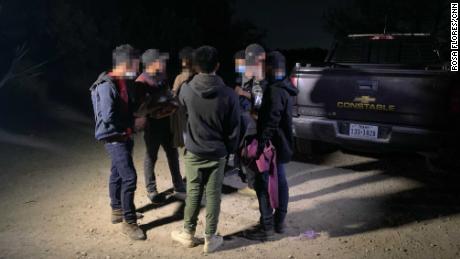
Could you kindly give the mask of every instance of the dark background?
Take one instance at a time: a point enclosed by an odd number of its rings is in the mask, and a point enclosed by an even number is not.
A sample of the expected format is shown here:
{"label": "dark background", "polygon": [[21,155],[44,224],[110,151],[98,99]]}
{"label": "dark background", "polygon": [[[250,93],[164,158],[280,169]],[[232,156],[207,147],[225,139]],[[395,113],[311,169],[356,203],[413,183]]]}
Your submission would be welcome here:
{"label": "dark background", "polygon": [[201,1],[196,0],[182,1],[175,0],[161,1],[82,0],[76,1],[50,0],[0,0],[0,127],[11,127],[15,122],[39,120],[49,107],[49,100],[57,100],[73,106],[87,113],[91,114],[89,87],[100,72],[111,69],[111,52],[117,45],[129,43],[140,50],[155,48],[170,53],[169,76],[172,80],[179,70],[178,51],[185,46],[197,47],[204,44],[213,45],[219,50],[221,62],[220,73],[229,84],[232,80],[233,70],[233,54],[251,43],[260,43],[268,50],[280,50],[286,55],[289,69],[297,62],[306,63],[320,63],[324,58],[332,42],[350,33],[382,33],[385,27],[387,32],[430,32],[439,40],[442,46],[447,46],[449,35],[449,1],[437,0],[370,0],[333,0],[311,1],[294,0],[290,1],[263,0],[245,1],[241,0]]}

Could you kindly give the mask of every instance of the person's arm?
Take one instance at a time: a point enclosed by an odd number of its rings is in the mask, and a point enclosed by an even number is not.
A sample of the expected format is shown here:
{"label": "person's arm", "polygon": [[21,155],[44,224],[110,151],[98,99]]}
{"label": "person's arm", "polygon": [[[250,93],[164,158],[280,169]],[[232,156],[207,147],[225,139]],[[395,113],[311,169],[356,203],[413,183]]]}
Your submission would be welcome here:
{"label": "person's arm", "polygon": [[239,145],[240,125],[240,109],[239,104],[237,100],[237,96],[234,94],[230,96],[229,107],[229,111],[227,114],[227,120],[228,122],[225,128],[226,130],[227,141],[226,145],[228,154],[231,154],[236,152]]}
{"label": "person's arm", "polygon": [[250,100],[251,98],[251,93],[248,92],[242,89],[242,87],[238,86],[236,86],[235,89],[236,94],[240,96],[243,96]]}
{"label": "person's arm", "polygon": [[113,86],[106,82],[106,83],[99,85],[97,90],[99,95],[100,101],[100,106],[101,118],[104,123],[113,123],[114,121],[115,107],[115,101],[117,97],[117,93]]}
{"label": "person's arm", "polygon": [[186,107],[185,98],[185,92],[188,90],[184,89],[180,89],[178,98],[179,102],[182,106]]}
{"label": "person's arm", "polygon": [[174,96],[178,96],[179,91],[181,84],[185,81],[182,78],[181,74],[179,74],[175,79],[173,85],[172,91]]}
{"label": "person's arm", "polygon": [[178,96],[181,90],[181,89],[185,82],[187,82],[192,75],[192,74],[182,72],[182,73],[177,76],[176,77],[173,86],[173,92],[174,96]]}

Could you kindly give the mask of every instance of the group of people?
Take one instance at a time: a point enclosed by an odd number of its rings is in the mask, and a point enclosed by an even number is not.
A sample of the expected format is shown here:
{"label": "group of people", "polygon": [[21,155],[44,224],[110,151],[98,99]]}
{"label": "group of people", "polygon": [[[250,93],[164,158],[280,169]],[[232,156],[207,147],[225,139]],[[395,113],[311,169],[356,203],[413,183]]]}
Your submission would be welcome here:
{"label": "group of people", "polygon": [[[122,223],[122,232],[135,240],[142,240],[147,237],[136,221],[143,215],[136,212],[134,202],[137,180],[137,176],[132,157],[134,133],[143,131],[146,148],[144,167],[145,183],[149,199],[154,203],[161,202],[156,183],[154,169],[160,145],[166,153],[176,198],[185,199],[183,228],[171,233],[171,238],[185,246],[192,247],[200,244],[200,240],[194,237],[203,196],[205,197],[206,217],[204,252],[210,253],[218,249],[223,243],[223,239],[217,232],[220,209],[222,185],[229,158],[233,158],[233,167],[242,171],[249,186],[255,189],[259,201],[260,221],[258,226],[246,232],[245,236],[250,239],[265,240],[278,233],[284,233],[289,196],[284,164],[290,161],[292,154],[292,97],[297,94],[297,90],[286,77],[286,64],[282,54],[275,51],[266,55],[264,50],[259,44],[252,44],[235,55],[236,81],[229,87],[216,73],[220,66],[217,49],[210,46],[203,46],[196,49],[186,47],[178,54],[183,70],[176,78],[172,87],[168,84],[165,67],[170,56],[155,49],[146,50],[141,56],[131,45],[122,45],[113,50],[113,67],[111,71],[102,73],[90,88],[95,118],[95,138],[104,143],[111,160],[111,170],[109,185],[113,224]],[[180,172],[178,148],[185,146],[184,157],[186,184]],[[140,63],[143,69],[139,75]]]}

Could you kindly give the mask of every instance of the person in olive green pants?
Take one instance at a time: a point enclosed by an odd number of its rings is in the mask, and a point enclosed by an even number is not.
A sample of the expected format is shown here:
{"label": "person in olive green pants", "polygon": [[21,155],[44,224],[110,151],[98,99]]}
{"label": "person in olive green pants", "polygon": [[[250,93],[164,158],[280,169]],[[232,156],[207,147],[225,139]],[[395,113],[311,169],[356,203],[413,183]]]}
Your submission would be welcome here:
{"label": "person in olive green pants", "polygon": [[187,195],[184,216],[184,225],[182,230],[171,232],[172,239],[188,247],[196,246],[195,232],[203,194],[206,198],[206,222],[204,252],[208,253],[216,251],[223,243],[223,238],[217,234],[217,228],[220,209],[222,183],[224,176],[224,169],[228,155],[236,151],[240,129],[240,115],[238,99],[233,90],[225,85],[220,77],[216,73],[219,66],[216,49],[209,46],[204,46],[197,49],[193,55],[193,62],[196,67],[198,74],[182,88],[179,94],[179,100],[184,107],[187,115],[187,134],[185,140],[186,153],[185,158],[185,164],[187,184]]}
{"label": "person in olive green pants", "polygon": [[226,162],[225,158],[213,161],[201,158],[188,151],[184,158],[185,162],[185,166],[187,183],[187,194],[186,203],[187,205],[184,212],[184,228],[192,233],[195,230],[200,209],[202,196],[205,192],[206,198],[206,224],[205,235],[211,235],[216,233],[220,210],[222,181],[224,177],[224,170]]}

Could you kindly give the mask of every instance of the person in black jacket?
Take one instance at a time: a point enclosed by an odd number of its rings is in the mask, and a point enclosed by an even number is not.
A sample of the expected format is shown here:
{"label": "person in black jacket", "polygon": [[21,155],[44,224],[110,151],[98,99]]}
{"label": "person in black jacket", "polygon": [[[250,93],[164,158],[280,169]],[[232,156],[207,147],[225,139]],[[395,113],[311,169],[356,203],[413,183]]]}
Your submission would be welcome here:
{"label": "person in black jacket", "polygon": [[285,228],[284,224],[288,206],[289,194],[284,165],[290,161],[293,153],[292,116],[292,98],[297,95],[298,91],[285,76],[285,57],[280,53],[275,51],[270,53],[267,58],[267,73],[269,85],[264,92],[262,105],[258,113],[257,128],[257,137],[258,143],[257,158],[262,153],[266,145],[270,142],[276,147],[277,161],[279,207],[275,209],[271,208],[268,191],[268,172],[257,174],[254,186],[258,197],[259,205],[259,209],[261,214],[259,227],[247,233],[247,237],[251,239],[262,240],[266,239],[275,233],[283,233]]}
{"label": "person in black jacket", "polygon": [[[145,88],[145,99],[137,113],[141,113],[147,117],[144,135],[146,147],[146,152],[144,162],[144,175],[148,198],[153,202],[159,202],[159,194],[157,188],[155,173],[155,166],[160,146],[165,150],[168,163],[174,188],[175,196],[180,199],[185,199],[185,188],[180,171],[178,148],[173,145],[173,134],[170,124],[171,114],[176,110],[178,106],[174,106],[174,101],[166,79],[166,62],[169,57],[167,53],[161,53],[155,49],[149,49],[142,54],[142,63],[144,67],[144,72],[135,80],[138,84],[137,88]],[[163,107],[158,109],[157,107]]]}

